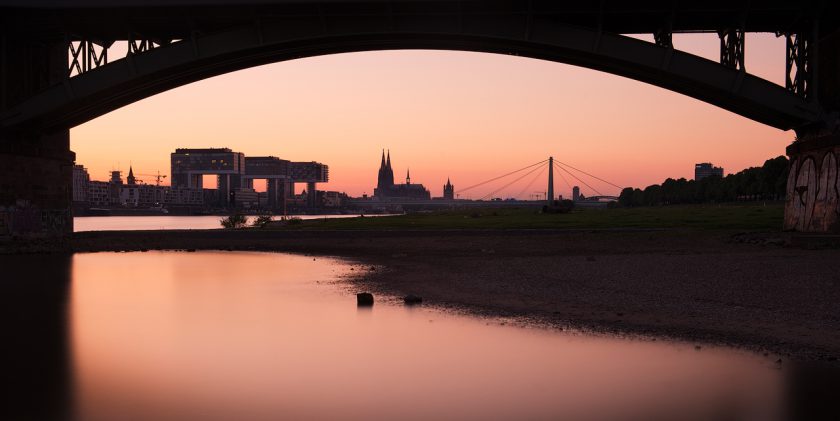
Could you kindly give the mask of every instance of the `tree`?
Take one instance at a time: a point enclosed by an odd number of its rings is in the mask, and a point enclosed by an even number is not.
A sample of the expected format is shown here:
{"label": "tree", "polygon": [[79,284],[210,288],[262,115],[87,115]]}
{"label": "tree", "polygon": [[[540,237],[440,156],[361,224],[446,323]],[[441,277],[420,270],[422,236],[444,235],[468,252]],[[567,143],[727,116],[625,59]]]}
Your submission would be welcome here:
{"label": "tree", "polygon": [[627,187],[622,190],[619,196],[618,203],[623,207],[629,207],[633,206],[633,188]]}
{"label": "tree", "polygon": [[252,226],[259,228],[263,228],[269,224],[272,220],[272,216],[271,215],[263,214],[265,215],[260,215],[252,222]]}
{"label": "tree", "polygon": [[783,199],[786,193],[786,187],[789,170],[789,161],[785,156],[781,156],[765,161],[763,166],[761,175],[762,191],[768,199],[777,200]]}
{"label": "tree", "polygon": [[220,220],[221,225],[226,229],[237,229],[241,228],[245,226],[247,222],[247,218],[241,214],[236,213]]}
{"label": "tree", "polygon": [[644,204],[644,192],[640,189],[637,188],[633,190],[632,196],[632,200],[633,206],[643,206]]}
{"label": "tree", "polygon": [[712,176],[697,180],[676,179],[668,178],[660,185],[651,185],[642,190],[630,188],[623,189],[619,197],[618,204],[625,207],[636,206],[654,206],[662,204],[678,204],[720,202],[743,200],[779,200],[785,197],[789,167],[789,163],[786,157],[780,156],[766,161],[762,167],[751,167],[734,174],[730,174],[725,177]]}
{"label": "tree", "polygon": [[659,185],[649,185],[643,192],[643,205],[648,206],[656,206],[662,204],[662,187]]}

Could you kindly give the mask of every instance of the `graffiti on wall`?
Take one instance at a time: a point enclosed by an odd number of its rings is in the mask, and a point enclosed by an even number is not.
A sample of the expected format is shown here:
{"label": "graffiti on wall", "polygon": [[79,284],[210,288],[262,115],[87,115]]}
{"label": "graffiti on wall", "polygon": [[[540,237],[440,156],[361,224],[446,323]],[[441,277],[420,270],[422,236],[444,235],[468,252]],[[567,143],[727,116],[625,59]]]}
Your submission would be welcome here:
{"label": "graffiti on wall", "polygon": [[791,158],[791,166],[787,183],[787,193],[784,229],[806,232],[840,232],[840,208],[838,208],[838,198],[840,198],[840,168],[838,168],[838,154],[840,147],[826,152],[825,150],[802,154]]}
{"label": "graffiti on wall", "polygon": [[6,211],[5,207],[0,207],[0,237],[10,235],[10,213]]}
{"label": "graffiti on wall", "polygon": [[0,206],[0,236],[26,236],[59,235],[72,231],[72,216],[70,210],[46,210],[35,207],[24,201],[20,201],[15,206]]}

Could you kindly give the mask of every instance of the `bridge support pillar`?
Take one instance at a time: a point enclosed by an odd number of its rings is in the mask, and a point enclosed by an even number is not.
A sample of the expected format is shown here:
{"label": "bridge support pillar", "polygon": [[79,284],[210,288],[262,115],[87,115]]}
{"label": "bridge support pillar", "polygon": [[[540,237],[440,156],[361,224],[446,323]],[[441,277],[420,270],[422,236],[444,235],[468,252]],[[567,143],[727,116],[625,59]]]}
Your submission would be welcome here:
{"label": "bridge support pillar", "polygon": [[825,135],[816,137],[800,139],[787,148],[787,153],[790,158],[790,170],[787,182],[787,189],[785,209],[784,229],[805,232],[814,232],[840,234],[840,153],[840,135]]}
{"label": "bridge support pillar", "polygon": [[[72,198],[72,170],[75,156],[69,149],[69,130],[62,130],[49,134],[39,133],[35,130],[0,131],[0,237],[7,236],[35,237],[62,236],[71,233],[73,228],[71,208]],[[49,39],[34,39],[9,33],[0,28],[0,111],[4,111],[22,102],[34,94],[64,81],[67,76],[67,47],[62,36]]]}
{"label": "bridge support pillar", "polygon": [[286,206],[286,183],[284,179],[278,178],[267,179],[267,185],[268,207],[273,210],[285,210]]}
{"label": "bridge support pillar", "polygon": [[75,156],[69,149],[69,129],[52,135],[30,136],[20,136],[0,135],[0,236],[31,237],[40,237],[63,236],[72,233],[73,225],[71,208],[72,196],[72,172]]}
{"label": "bridge support pillar", "polygon": [[840,234],[840,136],[837,129],[840,125],[840,75],[840,30],[833,33],[821,36],[818,42],[808,48],[807,57],[818,59],[806,65],[807,81],[805,85],[798,85],[790,81],[789,85],[800,88],[798,93],[807,96],[813,101],[818,101],[826,116],[826,126],[801,129],[797,131],[797,140],[786,149],[791,162],[787,186],[784,225],[786,230]]}
{"label": "bridge support pillar", "polygon": [[306,199],[307,203],[307,207],[313,208],[317,206],[317,197],[316,182],[307,182],[307,194]]}

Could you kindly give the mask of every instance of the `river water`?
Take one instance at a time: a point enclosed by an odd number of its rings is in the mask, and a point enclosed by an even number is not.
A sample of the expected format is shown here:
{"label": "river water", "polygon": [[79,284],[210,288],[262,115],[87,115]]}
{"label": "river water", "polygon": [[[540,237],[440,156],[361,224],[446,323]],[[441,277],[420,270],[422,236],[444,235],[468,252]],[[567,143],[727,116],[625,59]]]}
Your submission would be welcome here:
{"label": "river water", "polygon": [[448,419],[563,419],[578,420],[731,419],[779,420],[786,399],[782,373],[769,358],[737,350],[663,341],[625,339],[526,327],[506,320],[459,315],[426,306],[406,307],[397,300],[380,297],[372,308],[356,308],[355,292],[342,277],[368,269],[343,260],[276,253],[223,252],[82,253],[71,256],[0,256],[5,276],[0,284],[5,331],[19,339],[5,348],[4,386],[14,386],[9,398],[13,405],[0,408],[1,419],[20,419],[13,415],[24,413],[35,419],[109,420]]}
{"label": "river water", "polygon": [[[134,230],[194,229],[221,229],[220,220],[224,218],[220,216],[162,216],[95,216],[73,217],[74,232],[91,231]],[[302,219],[323,219],[357,217],[360,215],[348,215],[339,214],[335,215],[294,215]],[[247,216],[249,223],[254,220],[256,216]],[[388,216],[386,215],[365,215],[369,216]]]}

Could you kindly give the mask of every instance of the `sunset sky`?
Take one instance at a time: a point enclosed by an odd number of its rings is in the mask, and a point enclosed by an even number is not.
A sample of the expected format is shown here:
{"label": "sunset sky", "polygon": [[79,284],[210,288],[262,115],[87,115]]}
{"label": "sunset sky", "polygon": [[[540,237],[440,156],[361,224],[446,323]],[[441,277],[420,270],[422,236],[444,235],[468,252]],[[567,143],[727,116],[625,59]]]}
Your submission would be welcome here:
{"label": "sunset sky", "polygon": [[[693,178],[694,163],[709,161],[724,167],[726,174],[761,164],[766,159],[784,154],[784,149],[793,139],[793,133],[780,131],[680,94],[618,76],[553,62],[501,55],[445,51],[386,51],[323,56],[277,63],[227,74],[174,89],[128,106],[72,129],[71,146],[77,155],[77,163],[87,166],[92,179],[105,180],[110,169],[128,170],[129,164],[140,174],[170,173],[169,154],[177,147],[228,147],[251,156],[272,155],[295,161],[318,161],[329,165],[331,181],[318,189],[344,191],[351,195],[373,194],[382,148],[390,149],[397,183],[410,167],[413,182],[425,184],[436,197],[449,176],[457,190],[552,156],[557,159],[622,186],[644,187],[671,177]],[[784,83],[785,41],[770,34],[748,34],[746,44],[746,70],[776,83]],[[716,60],[719,51],[717,35],[674,35],[676,48]],[[506,197],[523,191],[531,176],[499,195]],[[584,179],[605,194],[618,194],[617,189]],[[571,195],[565,183],[557,178],[555,188],[559,195]],[[494,188],[490,187],[460,196],[478,198]],[[546,190],[542,179],[526,191]],[[145,182],[154,183],[153,177],[140,176]],[[582,185],[584,194],[593,194]]]}

